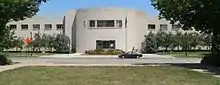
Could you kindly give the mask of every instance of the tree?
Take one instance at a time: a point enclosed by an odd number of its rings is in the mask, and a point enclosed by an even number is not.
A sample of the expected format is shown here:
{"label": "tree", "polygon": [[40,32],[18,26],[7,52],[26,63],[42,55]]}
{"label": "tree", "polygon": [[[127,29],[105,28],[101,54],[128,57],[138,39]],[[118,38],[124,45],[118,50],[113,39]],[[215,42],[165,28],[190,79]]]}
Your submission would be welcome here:
{"label": "tree", "polygon": [[143,50],[142,48],[143,53],[156,53],[157,51],[157,45],[156,38],[155,33],[154,35],[151,31],[146,37],[145,35],[145,40],[143,44],[144,44]]}
{"label": "tree", "polygon": [[159,31],[156,36],[157,43],[157,47],[160,48],[164,48],[165,47],[166,39],[165,41],[166,36],[166,32],[162,31]]}
{"label": "tree", "polygon": [[183,35],[182,32],[177,32],[174,36],[174,42],[177,47],[177,50],[180,51],[180,46],[183,41],[183,39],[181,39]]}
{"label": "tree", "polygon": [[70,40],[69,37],[63,34],[57,34],[57,35],[54,42],[54,48],[55,48],[57,52],[62,52],[67,53],[65,52],[70,52],[70,46],[69,48],[70,44]]}
{"label": "tree", "polygon": [[33,50],[34,52],[37,48],[39,52],[40,50],[40,48],[44,46],[43,45],[42,41],[43,41],[40,33],[35,33],[34,38],[34,39],[31,43],[32,48],[33,46]]}
{"label": "tree", "polygon": [[[5,35],[6,37],[9,32],[9,30],[10,29],[6,28],[6,24],[9,22],[14,21],[25,20],[23,19],[29,18],[35,15],[39,11],[39,7],[42,2],[46,2],[48,0],[0,0],[0,13],[1,11],[0,16],[0,43],[4,45],[5,44],[8,44],[5,41]],[[1,48],[2,49],[2,45],[0,46]],[[6,46],[3,46],[3,48],[4,47]],[[7,46],[6,47],[7,49]]]}
{"label": "tree", "polygon": [[5,29],[4,32],[4,36],[0,37],[2,40],[1,42],[0,40],[0,51],[1,51],[5,49],[9,49],[15,47],[15,43],[14,45],[15,41],[14,43],[15,38],[16,38],[18,37],[14,35],[16,34],[12,31],[9,30],[11,29]]}
{"label": "tree", "polygon": [[212,44],[211,41],[212,35],[211,34],[203,33],[201,36],[202,40],[201,38],[201,44],[203,47],[207,47],[207,51],[208,49],[209,51]]}
{"label": "tree", "polygon": [[15,39],[14,39],[13,43],[14,41],[14,46],[16,49],[17,52],[19,47],[19,49],[23,49],[24,44],[25,44],[24,40],[20,37],[19,37]]}
{"label": "tree", "polygon": [[51,35],[49,35],[43,34],[42,39],[42,47],[46,48],[50,48],[49,49],[51,53],[54,46],[55,38],[55,37]]}
{"label": "tree", "polygon": [[[152,4],[155,8],[155,9],[159,10],[159,18],[164,18],[172,23],[172,24],[177,23],[181,25],[184,30],[188,30],[194,28],[195,30],[207,33],[211,33],[213,34],[212,45],[212,54],[219,55],[220,55],[220,28],[219,20],[220,16],[220,0],[152,0]],[[170,4],[170,3],[176,3],[171,5]]]}

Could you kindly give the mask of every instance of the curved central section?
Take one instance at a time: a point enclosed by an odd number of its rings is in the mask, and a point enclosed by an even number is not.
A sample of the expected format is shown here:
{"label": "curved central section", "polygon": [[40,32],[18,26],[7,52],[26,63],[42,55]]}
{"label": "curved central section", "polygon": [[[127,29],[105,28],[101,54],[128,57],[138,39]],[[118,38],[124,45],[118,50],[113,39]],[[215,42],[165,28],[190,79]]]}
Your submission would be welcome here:
{"label": "curved central section", "polygon": [[92,9],[80,9],[76,11],[75,23],[76,27],[75,26],[76,44],[76,52],[84,53],[84,52],[88,50],[101,49],[110,49],[108,48],[115,49],[120,49],[126,51],[131,50],[134,46],[136,49],[140,49],[141,45],[141,43],[144,39],[146,16],[145,12],[135,11],[133,10],[109,8],[94,8]]}

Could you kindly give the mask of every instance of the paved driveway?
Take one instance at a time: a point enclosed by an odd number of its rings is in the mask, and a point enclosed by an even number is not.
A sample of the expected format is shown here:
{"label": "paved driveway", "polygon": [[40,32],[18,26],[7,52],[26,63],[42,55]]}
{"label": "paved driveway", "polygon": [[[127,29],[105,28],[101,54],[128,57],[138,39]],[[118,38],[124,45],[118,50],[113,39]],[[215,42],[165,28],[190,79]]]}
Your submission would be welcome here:
{"label": "paved driveway", "polygon": [[41,57],[39,58],[10,58],[15,62],[24,62],[41,63],[46,63],[63,64],[135,64],[150,63],[148,64],[153,63],[200,63],[201,59],[193,58],[150,58],[146,57],[139,59],[120,59],[116,57],[82,57],[66,58],[53,58],[49,57],[45,58],[46,57]]}

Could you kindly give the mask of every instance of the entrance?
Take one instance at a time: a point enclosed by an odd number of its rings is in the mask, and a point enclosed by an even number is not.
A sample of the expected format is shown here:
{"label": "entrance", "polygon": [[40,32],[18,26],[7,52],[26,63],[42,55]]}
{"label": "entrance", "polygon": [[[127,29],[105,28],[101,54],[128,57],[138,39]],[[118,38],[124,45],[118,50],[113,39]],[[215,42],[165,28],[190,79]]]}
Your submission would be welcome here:
{"label": "entrance", "polygon": [[97,40],[96,43],[96,49],[115,49],[115,40]]}

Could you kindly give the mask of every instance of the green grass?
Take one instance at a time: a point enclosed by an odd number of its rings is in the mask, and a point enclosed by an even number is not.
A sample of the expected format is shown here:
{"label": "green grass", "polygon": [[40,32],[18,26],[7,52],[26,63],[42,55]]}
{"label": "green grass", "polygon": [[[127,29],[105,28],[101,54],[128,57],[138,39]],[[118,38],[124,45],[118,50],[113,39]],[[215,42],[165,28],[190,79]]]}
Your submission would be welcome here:
{"label": "green grass", "polygon": [[220,85],[220,79],[211,76],[211,75],[190,71],[188,69],[176,67],[166,66],[164,67],[26,67],[0,73],[0,85]]}
{"label": "green grass", "polygon": [[32,53],[32,56],[31,55],[31,53],[20,52],[18,53],[8,52],[4,52],[2,53],[8,55],[8,57],[34,57],[38,57],[44,55],[51,55],[53,53],[43,53],[45,54],[41,53]]}
{"label": "green grass", "polygon": [[[188,58],[186,57],[191,58],[202,58],[206,55],[204,54],[208,54],[211,52],[188,52],[188,56],[185,56],[185,52],[172,52],[168,53],[164,53],[167,55],[170,55],[176,57],[181,57]],[[157,53],[160,54],[165,54],[163,53]]]}

